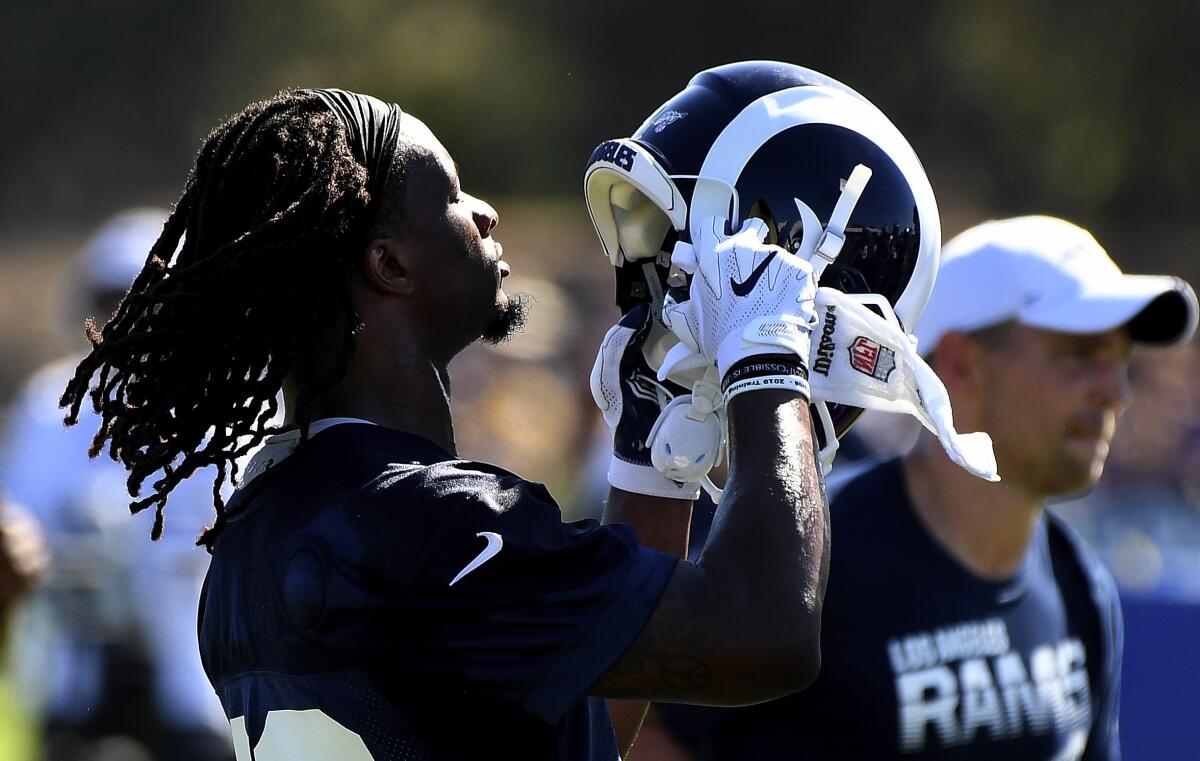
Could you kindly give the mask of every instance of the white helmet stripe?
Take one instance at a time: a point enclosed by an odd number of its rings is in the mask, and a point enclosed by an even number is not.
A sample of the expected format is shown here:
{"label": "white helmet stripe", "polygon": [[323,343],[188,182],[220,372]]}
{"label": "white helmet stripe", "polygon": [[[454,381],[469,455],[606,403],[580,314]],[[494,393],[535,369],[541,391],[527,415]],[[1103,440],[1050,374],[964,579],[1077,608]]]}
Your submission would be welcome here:
{"label": "white helmet stripe", "polygon": [[883,150],[902,172],[914,196],[922,229],[919,256],[909,285],[896,305],[896,312],[910,330],[932,291],[940,246],[940,222],[932,189],[912,148],[891,122],[874,106],[835,88],[820,86],[800,86],[768,94],[752,102],[730,121],[714,142],[706,156],[699,175],[716,181],[697,183],[690,205],[688,221],[689,230],[694,238],[699,225],[708,217],[727,217],[731,202],[726,186],[734,186],[745,167],[761,146],[776,135],[792,127],[807,124],[827,124],[844,128],[862,135]]}

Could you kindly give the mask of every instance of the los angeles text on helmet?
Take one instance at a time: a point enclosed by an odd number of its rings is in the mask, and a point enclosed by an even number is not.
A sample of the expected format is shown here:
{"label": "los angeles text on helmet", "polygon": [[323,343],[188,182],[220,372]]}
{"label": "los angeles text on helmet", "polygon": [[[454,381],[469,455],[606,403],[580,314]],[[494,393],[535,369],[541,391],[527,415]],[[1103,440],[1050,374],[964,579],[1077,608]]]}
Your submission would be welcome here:
{"label": "los angeles text on helmet", "polygon": [[826,317],[823,324],[822,332],[817,349],[817,356],[813,364],[813,370],[822,374],[828,376],[835,350],[835,345],[832,336],[836,328],[837,318],[835,305],[825,305]]}
{"label": "los angeles text on helmet", "polygon": [[611,139],[599,145],[593,153],[588,165],[601,161],[613,164],[627,172],[631,172],[636,158],[634,151],[629,147]]}

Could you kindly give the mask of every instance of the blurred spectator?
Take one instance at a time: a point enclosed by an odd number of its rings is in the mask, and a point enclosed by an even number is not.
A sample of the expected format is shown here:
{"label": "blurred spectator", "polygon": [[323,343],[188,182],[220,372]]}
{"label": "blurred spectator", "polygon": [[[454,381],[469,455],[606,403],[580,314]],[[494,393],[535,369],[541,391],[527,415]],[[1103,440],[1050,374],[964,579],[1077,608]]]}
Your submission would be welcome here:
{"label": "blurred spectator", "polygon": [[[14,647],[22,696],[41,721],[47,761],[82,759],[231,759],[226,721],[201,669],[195,632],[196,602],[207,562],[206,554],[193,546],[195,536],[212,515],[211,472],[200,473],[177,489],[171,500],[171,521],[160,543],[149,542],[151,515],[128,516],[124,469],[104,456],[89,461],[86,452],[101,421],[86,407],[80,414],[80,425],[64,429],[57,401],[79,358],[73,355],[49,364],[31,376],[14,404],[0,459],[0,483],[44,526],[55,568],[44,591],[37,595]],[[166,211],[142,208],[118,215],[99,231],[68,270],[60,305],[79,326],[79,310],[104,322],[135,277],[162,228]]]}
{"label": "blurred spectator", "polygon": [[36,756],[36,741],[26,712],[17,699],[7,675],[7,644],[10,615],[19,601],[45,574],[48,564],[48,553],[41,532],[36,523],[20,508],[8,502],[5,496],[0,492],[0,759],[7,761],[32,761]]}
{"label": "blurred spectator", "polygon": [[0,493],[0,652],[3,652],[7,640],[9,617],[16,604],[46,573],[50,562],[44,538],[36,522],[21,508],[9,502],[4,495]]}

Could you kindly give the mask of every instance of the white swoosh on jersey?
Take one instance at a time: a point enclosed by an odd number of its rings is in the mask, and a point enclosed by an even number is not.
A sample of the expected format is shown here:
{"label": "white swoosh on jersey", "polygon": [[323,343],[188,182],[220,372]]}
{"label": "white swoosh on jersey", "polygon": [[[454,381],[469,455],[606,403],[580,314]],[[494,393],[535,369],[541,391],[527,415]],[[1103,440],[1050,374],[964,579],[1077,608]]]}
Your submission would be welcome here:
{"label": "white swoosh on jersey", "polygon": [[503,540],[500,534],[492,532],[480,532],[475,536],[485,538],[487,542],[486,547],[466,566],[451,580],[448,586],[452,586],[499,553],[503,545]]}

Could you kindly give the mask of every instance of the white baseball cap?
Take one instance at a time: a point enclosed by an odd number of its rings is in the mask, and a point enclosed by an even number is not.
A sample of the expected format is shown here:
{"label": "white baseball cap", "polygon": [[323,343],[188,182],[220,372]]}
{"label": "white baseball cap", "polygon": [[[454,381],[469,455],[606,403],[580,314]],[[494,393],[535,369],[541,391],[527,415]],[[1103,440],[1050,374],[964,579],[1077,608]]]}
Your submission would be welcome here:
{"label": "white baseball cap", "polygon": [[1047,216],[1030,216],[986,222],[969,229],[945,244],[933,291],[915,330],[920,351],[927,355],[948,331],[969,332],[1013,320],[1029,326],[1068,333],[1100,333],[1127,324],[1134,342],[1163,346],[1181,344],[1193,336],[1200,312],[1195,292],[1187,282],[1175,276],[1124,274],[1089,232],[1065,220]]}

